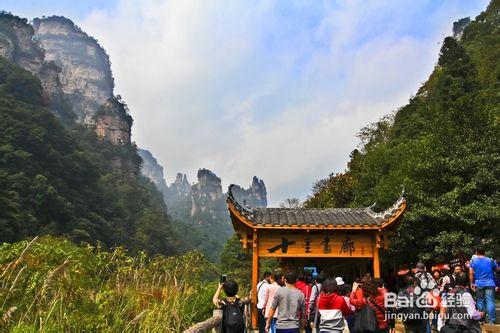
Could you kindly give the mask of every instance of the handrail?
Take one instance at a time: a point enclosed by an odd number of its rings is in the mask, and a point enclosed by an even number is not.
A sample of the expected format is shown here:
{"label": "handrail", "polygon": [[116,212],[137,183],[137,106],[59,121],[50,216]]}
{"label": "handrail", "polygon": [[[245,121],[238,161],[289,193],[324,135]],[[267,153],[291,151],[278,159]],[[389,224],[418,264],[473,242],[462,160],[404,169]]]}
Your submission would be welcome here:
{"label": "handrail", "polygon": [[222,310],[214,310],[213,312],[213,316],[210,318],[202,322],[195,324],[183,332],[186,333],[197,333],[206,332],[209,330],[215,330],[215,332],[221,332],[222,315]]}

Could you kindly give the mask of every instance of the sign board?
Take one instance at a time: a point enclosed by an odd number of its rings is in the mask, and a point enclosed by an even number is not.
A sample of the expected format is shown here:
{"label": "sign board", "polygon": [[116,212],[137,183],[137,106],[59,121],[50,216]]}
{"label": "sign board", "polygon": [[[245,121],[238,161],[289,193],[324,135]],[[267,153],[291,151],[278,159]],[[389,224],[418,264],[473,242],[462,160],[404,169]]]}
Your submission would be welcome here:
{"label": "sign board", "polygon": [[258,238],[259,257],[332,257],[373,258],[373,244],[371,235],[367,234],[354,234],[352,235],[331,232],[319,234],[260,234]]}

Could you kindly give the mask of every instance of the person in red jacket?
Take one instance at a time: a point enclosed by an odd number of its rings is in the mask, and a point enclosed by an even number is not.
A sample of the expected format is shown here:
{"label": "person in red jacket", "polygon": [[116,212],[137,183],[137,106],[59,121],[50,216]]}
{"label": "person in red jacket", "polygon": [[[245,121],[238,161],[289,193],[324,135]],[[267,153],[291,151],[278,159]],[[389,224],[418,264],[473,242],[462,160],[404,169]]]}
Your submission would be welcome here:
{"label": "person in red jacket", "polygon": [[[305,298],[306,304],[309,304],[310,297],[311,295],[311,291],[312,287],[310,283],[311,281],[308,274],[304,274],[306,275],[300,275],[298,276],[298,280],[296,284],[297,289],[298,289],[303,293]],[[310,307],[306,306],[306,318],[310,317],[309,316],[309,308]],[[310,327],[306,325],[306,333],[310,333],[311,331]]]}
{"label": "person in red jacket", "polygon": [[345,317],[351,314],[351,311],[346,302],[343,296],[339,295],[337,292],[337,284],[334,278],[328,278],[323,282],[321,292],[318,298],[318,308],[320,317],[319,330],[320,333],[339,332],[343,331],[345,324]]}
{"label": "person in red jacket", "polygon": [[356,309],[360,309],[367,304],[367,299],[369,300],[368,305],[374,310],[377,317],[378,332],[382,333],[389,331],[387,322],[385,316],[385,308],[384,304],[385,292],[384,288],[377,288],[374,280],[370,276],[366,276],[361,280],[361,284],[353,283],[353,287],[350,298],[351,303]]}

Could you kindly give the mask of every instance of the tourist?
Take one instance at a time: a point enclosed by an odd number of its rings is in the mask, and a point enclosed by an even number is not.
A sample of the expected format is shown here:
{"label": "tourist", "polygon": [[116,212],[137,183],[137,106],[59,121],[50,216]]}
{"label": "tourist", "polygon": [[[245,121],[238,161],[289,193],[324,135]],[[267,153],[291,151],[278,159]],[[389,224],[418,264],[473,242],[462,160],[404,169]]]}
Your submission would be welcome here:
{"label": "tourist", "polygon": [[[312,287],[310,283],[311,283],[311,275],[309,271],[305,271],[305,275],[299,275],[298,280],[296,284],[297,289],[298,289],[304,294],[305,298],[306,305],[308,305],[310,299]],[[305,329],[306,333],[311,333],[311,329],[310,325],[306,325]],[[310,317],[309,316],[309,308],[310,307],[306,306],[306,318]]]}
{"label": "tourist", "polygon": [[375,285],[374,280],[369,276],[364,276],[359,285],[356,281],[353,286],[350,298],[351,304],[357,308],[355,309],[360,309],[367,305],[371,307],[375,312],[377,320],[377,332],[383,333],[389,331],[387,322],[385,316],[385,293]]}
{"label": "tourist", "polygon": [[297,278],[296,287],[299,290],[305,294],[305,289],[307,284],[306,284],[305,280],[305,276],[303,274],[299,274]]}
{"label": "tourist", "polygon": [[[281,280],[282,277],[281,274],[272,274],[270,277],[270,285],[268,289],[267,290],[268,293],[267,298],[267,303],[265,307],[265,314],[266,322],[269,317],[270,309],[271,311],[271,306],[275,296],[277,290],[282,287],[276,282]],[[275,311],[274,315],[271,319],[270,326],[270,330],[265,333],[275,333],[276,331],[276,323],[278,312],[279,311]]]}
{"label": "tourist", "polygon": [[409,275],[405,275],[403,279],[404,287],[398,292],[398,304],[400,305],[397,309],[397,314],[402,314],[404,327],[406,333],[427,333],[427,325],[426,321],[423,317],[424,310],[417,306],[416,300],[419,296],[415,294],[415,287],[418,285],[418,281],[413,277]]}
{"label": "tourist", "polygon": [[442,278],[442,276],[440,270],[436,269],[432,272],[433,277],[437,284],[438,288],[441,288]]}
{"label": "tourist", "polygon": [[344,297],[338,294],[338,286],[336,280],[339,279],[328,278],[323,283],[321,292],[318,298],[318,309],[320,317],[319,321],[319,332],[343,332],[345,325],[345,318],[351,314],[351,310],[346,303]]}
{"label": "tourist", "polygon": [[421,263],[417,263],[415,270],[416,271],[415,276],[416,280],[417,279],[420,286],[425,289],[429,286],[432,288],[437,285],[437,284],[433,277],[430,273],[426,271],[426,267],[425,264]]}
{"label": "tourist", "polygon": [[486,257],[484,249],[481,248],[476,251],[476,256],[470,264],[469,271],[469,276],[472,290],[475,291],[475,295],[477,300],[478,310],[487,312],[488,318],[488,323],[494,324],[496,318],[495,309],[495,271],[498,267],[497,263],[492,258]]}
{"label": "tourist", "polygon": [[[455,280],[456,286],[448,293],[442,303],[442,312],[445,313],[445,325],[441,328],[440,332],[444,333],[461,332],[481,332],[481,328],[478,321],[484,316],[484,312],[476,311],[475,303],[471,294],[466,288],[468,284],[467,276],[464,272],[460,272],[456,276]],[[467,313],[467,317],[463,315]]]}
{"label": "tourist", "polygon": [[[232,280],[228,280],[221,284],[220,283],[216,292],[213,297],[213,303],[218,309],[223,310],[222,325],[223,332],[228,333],[243,333],[245,329],[244,314],[244,305],[249,301],[246,299],[242,300],[237,296],[238,288],[238,284]],[[220,293],[223,289],[226,296],[226,298],[220,300]]]}
{"label": "tourist", "polygon": [[276,322],[276,333],[299,333],[300,329],[305,327],[305,298],[302,292],[301,292],[296,288],[297,276],[294,272],[289,272],[285,274],[285,287],[277,289],[266,323],[266,331],[269,331],[271,324],[271,320],[273,317],[275,312],[278,311],[278,314]]}
{"label": "tourist", "polygon": [[462,265],[461,265],[460,262],[456,263],[453,267],[453,274],[452,274],[454,278],[460,273],[464,272],[463,271]]}
{"label": "tourist", "polygon": [[[317,327],[319,323],[318,322],[314,322],[314,319],[318,317],[316,316],[317,302],[317,298],[319,295],[321,291],[322,283],[323,283],[325,279],[323,274],[320,274],[316,276],[314,280],[314,284],[311,289],[311,295],[309,301],[308,307],[309,309],[308,314],[309,312],[309,321],[311,324],[312,322],[315,327]],[[307,325],[310,326],[312,325]]]}
{"label": "tourist", "polygon": [[267,290],[270,284],[269,281],[271,274],[270,272],[265,272],[261,281],[257,285],[257,300],[258,318],[259,333],[265,333],[265,325],[266,321],[264,316],[265,312],[265,306],[267,303]]}
{"label": "tourist", "polygon": [[[431,291],[435,288],[437,288],[437,283],[429,272],[427,272],[425,264],[421,263],[417,263],[415,270],[416,270],[415,277],[417,281],[418,286],[422,289],[426,296],[427,301],[427,305],[426,310],[430,313],[433,307],[430,305],[435,303],[435,299]],[[429,320],[426,320],[427,329],[425,330],[429,333],[431,330],[431,326]]]}
{"label": "tourist", "polygon": [[454,286],[455,279],[448,265],[444,265],[441,271],[442,276],[440,285],[440,289],[441,293],[446,292],[452,289]]}
{"label": "tourist", "polygon": [[[375,285],[379,290],[381,293],[385,294],[388,292],[384,279],[380,278],[373,278]],[[389,331],[392,332],[395,328],[395,320],[392,318],[387,319]],[[386,309],[387,311],[388,313],[390,309]]]}
{"label": "tourist", "polygon": [[387,271],[387,273],[383,278],[386,284],[387,288],[388,291],[396,293],[398,288],[397,287],[397,278],[394,272],[394,270],[393,268],[389,268]]}
{"label": "tourist", "polygon": [[353,326],[354,314],[356,308],[352,305],[350,301],[351,285],[344,282],[342,278],[341,277],[338,281],[336,277],[338,294],[342,296],[346,302],[347,306],[351,310],[351,314],[350,314],[345,318],[349,329],[351,331]]}

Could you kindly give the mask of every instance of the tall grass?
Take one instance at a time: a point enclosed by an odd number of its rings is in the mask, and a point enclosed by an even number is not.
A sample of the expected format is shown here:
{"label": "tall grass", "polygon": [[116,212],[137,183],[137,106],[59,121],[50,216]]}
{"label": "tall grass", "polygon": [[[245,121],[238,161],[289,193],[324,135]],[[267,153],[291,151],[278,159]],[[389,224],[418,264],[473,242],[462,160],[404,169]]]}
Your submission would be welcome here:
{"label": "tall grass", "polygon": [[121,247],[109,252],[97,246],[78,246],[66,240],[52,237],[42,237],[31,241],[0,245],[0,331],[19,332],[179,332],[196,322],[208,318],[211,314],[210,298],[216,284],[207,282],[215,279],[214,268],[198,251],[177,257],[149,256],[144,253],[131,257]]}

